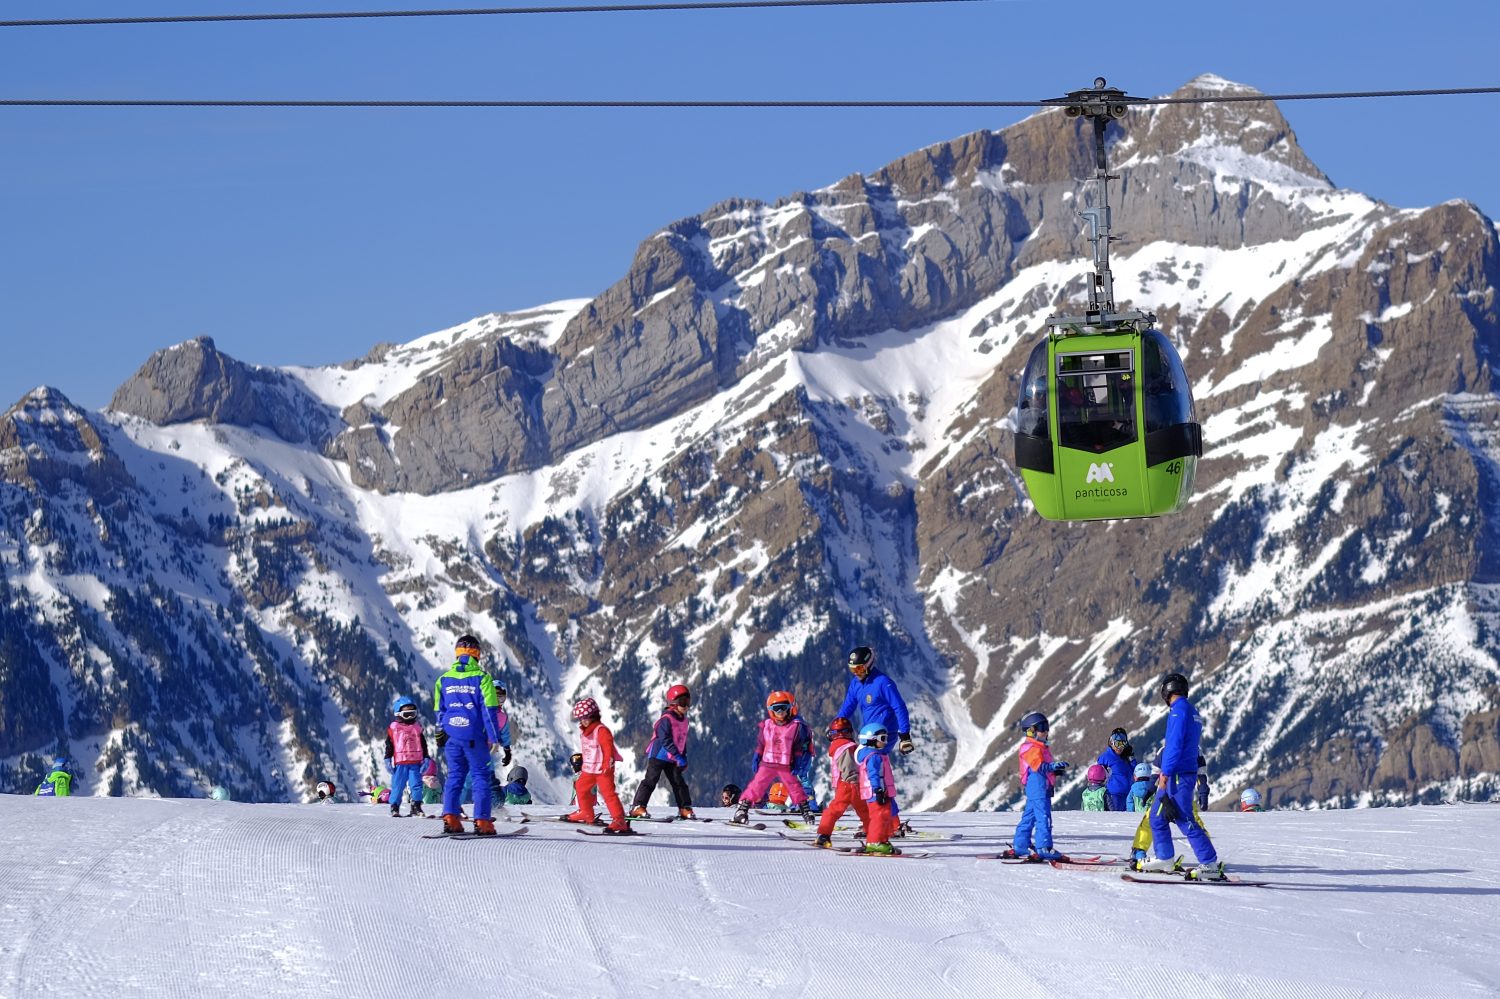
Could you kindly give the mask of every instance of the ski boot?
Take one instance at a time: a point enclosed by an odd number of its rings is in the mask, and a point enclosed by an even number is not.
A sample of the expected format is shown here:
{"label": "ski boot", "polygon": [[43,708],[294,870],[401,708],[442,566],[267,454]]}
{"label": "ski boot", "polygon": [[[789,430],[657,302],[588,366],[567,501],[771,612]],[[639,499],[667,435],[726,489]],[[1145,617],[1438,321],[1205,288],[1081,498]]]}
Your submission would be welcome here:
{"label": "ski boot", "polygon": [[497,835],[494,823],[492,819],[476,819],[474,823],[474,834],[480,836],[492,836]]}
{"label": "ski boot", "polygon": [[1179,873],[1181,869],[1181,856],[1165,859],[1157,859],[1144,862],[1138,870],[1148,873]]}
{"label": "ski boot", "polygon": [[748,825],[749,818],[750,804],[748,801],[742,800],[736,807],[735,813],[729,821],[733,824],[744,825]]}
{"label": "ski boot", "polygon": [[1131,870],[1138,872],[1143,870],[1144,864],[1148,862],[1149,857],[1145,850],[1136,849],[1132,851],[1131,857],[1127,858],[1128,865]]}
{"label": "ski boot", "polygon": [[688,820],[692,820],[696,818],[694,811],[691,807],[680,807],[678,810],[678,818]]}
{"label": "ski boot", "polygon": [[877,843],[867,843],[864,848],[864,854],[890,856],[899,854],[901,852],[888,842],[881,842]]}
{"label": "ski boot", "polygon": [[1032,855],[1037,860],[1046,862],[1055,861],[1067,861],[1068,857],[1055,849],[1048,849],[1039,851]]}
{"label": "ski boot", "polygon": [[832,847],[831,835],[818,834],[815,844],[818,848],[829,849],[833,848]]}
{"label": "ski boot", "polygon": [[460,834],[465,831],[459,816],[455,814],[450,813],[442,815],[443,829],[443,833],[448,834]]}
{"label": "ski boot", "polygon": [[400,807],[398,803],[391,806],[390,813],[391,817],[401,817]]}
{"label": "ski boot", "polygon": [[1187,872],[1186,876],[1189,880],[1204,881],[1226,881],[1228,878],[1222,862],[1217,862],[1212,864],[1200,864]]}
{"label": "ski boot", "polygon": [[636,831],[631,828],[628,822],[622,819],[611,822],[603,831],[607,834],[614,835],[637,835]]}
{"label": "ski boot", "polygon": [[422,805],[420,802],[413,802],[410,807],[410,811],[409,815],[415,817],[424,817],[424,813]]}
{"label": "ski boot", "polygon": [[574,812],[564,816],[564,821],[572,823],[593,825],[597,824],[594,815],[578,812]]}
{"label": "ski boot", "polygon": [[904,838],[917,835],[907,820],[900,820],[893,834],[893,837],[900,838]]}
{"label": "ski boot", "polygon": [[800,820],[810,826],[816,826],[816,818],[812,813],[809,804],[804,803],[797,809]]}
{"label": "ski boot", "polygon": [[650,818],[649,814],[645,806],[635,806],[630,813],[630,817],[635,818]]}

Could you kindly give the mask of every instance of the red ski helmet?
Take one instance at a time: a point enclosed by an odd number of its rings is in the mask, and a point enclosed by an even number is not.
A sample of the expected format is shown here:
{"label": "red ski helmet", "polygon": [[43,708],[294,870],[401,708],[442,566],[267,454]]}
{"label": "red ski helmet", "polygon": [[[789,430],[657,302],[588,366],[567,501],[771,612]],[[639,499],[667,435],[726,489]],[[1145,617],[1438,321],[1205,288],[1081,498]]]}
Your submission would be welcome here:
{"label": "red ski helmet", "polygon": [[839,737],[853,739],[852,723],[847,718],[837,717],[827,725],[826,734],[830,741]]}
{"label": "red ski helmet", "polygon": [[574,704],[571,715],[574,720],[583,720],[590,717],[599,716],[600,712],[597,702],[591,697],[585,697]]}
{"label": "red ski helmet", "polygon": [[681,701],[682,705],[686,706],[691,703],[691,697],[690,692],[687,686],[680,684],[670,686],[666,693],[666,703],[670,705],[675,704]]}

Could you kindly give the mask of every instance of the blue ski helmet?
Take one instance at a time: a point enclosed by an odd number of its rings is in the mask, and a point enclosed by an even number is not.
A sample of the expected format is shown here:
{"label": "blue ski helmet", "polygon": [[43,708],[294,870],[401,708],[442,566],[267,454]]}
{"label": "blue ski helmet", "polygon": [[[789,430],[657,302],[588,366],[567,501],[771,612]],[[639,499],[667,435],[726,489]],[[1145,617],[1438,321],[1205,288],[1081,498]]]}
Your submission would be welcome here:
{"label": "blue ski helmet", "polygon": [[66,770],[70,769],[71,761],[66,755],[59,755],[54,758],[52,765],[54,770]]}
{"label": "blue ski helmet", "polygon": [[1136,765],[1134,769],[1133,774],[1135,780],[1148,779],[1151,777],[1152,771],[1150,764],[1142,762]]}
{"label": "blue ski helmet", "polygon": [[412,698],[403,695],[399,695],[393,700],[391,710],[393,714],[399,714],[404,707],[409,706],[415,710],[416,706]]}
{"label": "blue ski helmet", "polygon": [[1024,730],[1034,729],[1044,733],[1049,731],[1049,725],[1047,717],[1042,713],[1033,711],[1024,716],[1019,723],[1021,728]]}
{"label": "blue ski helmet", "polygon": [[878,723],[870,723],[863,726],[859,733],[859,741],[861,745],[874,746],[882,745],[887,741],[889,734],[888,730],[885,726]]}
{"label": "blue ski helmet", "polygon": [[1259,806],[1263,803],[1260,793],[1254,788],[1247,788],[1242,792],[1241,801],[1242,805]]}
{"label": "blue ski helmet", "polygon": [[526,784],[529,778],[528,770],[523,766],[516,766],[510,770],[506,777],[508,781],[514,783]]}
{"label": "blue ski helmet", "polygon": [[211,800],[222,801],[231,800],[231,795],[227,788],[221,785],[215,785],[210,794]]}

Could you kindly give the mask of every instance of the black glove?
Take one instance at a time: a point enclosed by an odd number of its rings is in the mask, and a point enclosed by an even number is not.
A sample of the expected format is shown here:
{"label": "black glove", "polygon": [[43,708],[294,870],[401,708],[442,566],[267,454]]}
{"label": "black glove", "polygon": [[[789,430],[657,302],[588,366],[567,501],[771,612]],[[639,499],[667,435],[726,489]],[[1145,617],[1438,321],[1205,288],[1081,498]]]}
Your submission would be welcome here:
{"label": "black glove", "polygon": [[907,755],[914,751],[914,744],[909,733],[900,733],[898,736],[898,746],[899,752],[903,755]]}
{"label": "black glove", "polygon": [[1134,752],[1133,745],[1128,742],[1125,744],[1124,751],[1120,755],[1123,760],[1130,760],[1134,758]]}
{"label": "black glove", "polygon": [[1182,816],[1179,808],[1171,796],[1163,793],[1158,795],[1159,801],[1159,813],[1166,822],[1171,823],[1179,821]]}
{"label": "black glove", "polygon": [[885,788],[875,790],[874,798],[877,805],[882,806],[886,806],[889,802],[889,796]]}
{"label": "black glove", "polygon": [[435,742],[438,748],[443,748],[448,740],[449,736],[446,729],[439,729],[435,737]]}
{"label": "black glove", "polygon": [[511,747],[502,747],[502,751],[501,762],[502,766],[509,766],[511,762],[512,756]]}

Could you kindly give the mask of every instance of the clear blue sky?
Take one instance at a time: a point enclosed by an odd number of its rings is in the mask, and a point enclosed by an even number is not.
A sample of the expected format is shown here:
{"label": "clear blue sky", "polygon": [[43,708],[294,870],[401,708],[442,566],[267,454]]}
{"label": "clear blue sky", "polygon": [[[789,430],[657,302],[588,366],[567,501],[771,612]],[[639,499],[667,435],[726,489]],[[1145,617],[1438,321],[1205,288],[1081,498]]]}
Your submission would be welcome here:
{"label": "clear blue sky", "polygon": [[[732,196],[772,199],[874,168],[931,142],[1019,120],[1022,111],[237,110],[0,108],[0,409],[40,383],[57,387],[80,405],[98,409],[154,350],[205,333],[231,355],[256,364],[326,364],[360,356],[379,341],[404,341],[484,313],[597,293],[623,274],[638,243],[665,224]],[[1207,71],[1272,92],[1499,86],[1500,4],[1073,4],[1001,1],[947,6],[447,18],[238,24],[0,29],[0,98],[1040,99],[1088,85],[1097,74],[1138,96],[1164,93]],[[1336,182],[1408,208],[1468,197],[1494,218],[1499,96],[1286,103],[1282,106],[1307,152]],[[439,7],[451,0],[236,0],[232,2],[9,0],[0,18]]]}

